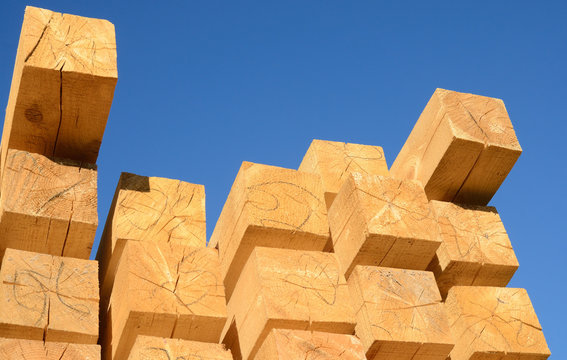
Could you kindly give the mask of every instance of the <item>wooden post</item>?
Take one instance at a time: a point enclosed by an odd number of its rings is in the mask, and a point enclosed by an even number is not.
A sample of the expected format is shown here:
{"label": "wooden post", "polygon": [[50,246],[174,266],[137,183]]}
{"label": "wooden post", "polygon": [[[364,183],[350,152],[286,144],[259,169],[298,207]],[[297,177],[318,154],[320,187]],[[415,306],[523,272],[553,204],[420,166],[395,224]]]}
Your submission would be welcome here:
{"label": "wooden post", "polygon": [[353,174],[345,182],[329,210],[329,222],[335,251],[347,278],[355,265],[370,265],[423,270],[428,266],[440,244],[438,237],[436,222],[422,187],[418,183],[379,176],[364,176],[360,174]]}
{"label": "wooden post", "polygon": [[2,137],[2,167],[4,167],[8,149],[13,148],[45,155],[95,163],[109,113],[117,78],[115,34],[113,25],[109,21],[58,13],[43,9],[27,6],[25,12],[16,59]]}
{"label": "wooden post", "polygon": [[437,88],[389,171],[392,176],[404,179],[420,180],[429,199],[480,205],[486,205],[496,192],[522,152],[503,102],[499,99],[445,90]]}
{"label": "wooden post", "polygon": [[75,162],[55,159],[51,160],[42,155],[9,149],[2,185],[0,204],[0,253],[3,249],[12,248],[63,256],[89,259],[98,222],[97,207],[97,173],[93,165],[87,165]]}
{"label": "wooden post", "polygon": [[106,325],[106,330],[102,340],[104,358],[117,360],[126,359],[135,341],[137,335],[147,335],[219,343],[220,335],[227,318],[224,290],[220,276],[217,250],[209,248],[198,248],[174,244],[159,246],[153,242],[127,241],[117,270],[108,313],[103,321]]}
{"label": "wooden post", "polygon": [[447,315],[432,273],[428,272],[367,266],[356,266],[348,282],[357,316],[356,334],[361,340],[366,350],[366,355],[369,360],[445,360],[454,346]]}
{"label": "wooden post", "polygon": [[506,286],[519,266],[513,249],[505,229],[495,208],[479,206],[463,206],[445,202],[431,201],[431,205],[438,221],[442,243],[427,270],[434,272],[442,297],[445,298],[449,289],[456,285]]}
{"label": "wooden post", "polygon": [[148,241],[160,244],[166,244],[174,242],[188,246],[205,247],[206,241],[205,186],[165,178],[141,176],[127,173],[122,173],[120,177],[113,201],[101,240],[97,255],[100,265],[101,298],[109,299],[117,265],[120,260],[126,241]]}
{"label": "wooden post", "polygon": [[299,170],[317,174],[321,176],[327,209],[329,208],[341,187],[350,174],[357,172],[364,174],[388,176],[389,174],[385,156],[382,148],[378,146],[363,145],[331,141],[317,140],[313,140],[300,165]]}
{"label": "wooden post", "polygon": [[257,360],[285,360],[292,359],[315,360],[325,359],[344,360],[366,360],[364,349],[359,339],[351,335],[338,334],[297,330],[277,329],[273,329],[269,333],[254,359]]}
{"label": "wooden post", "polygon": [[352,334],[355,326],[354,313],[349,297],[347,285],[335,255],[331,253],[256,247],[251,254],[243,270],[227,307],[229,319],[234,317],[239,340],[239,345],[243,359],[253,359],[270,330],[278,328],[319,331],[335,333]]}
{"label": "wooden post", "polygon": [[92,344],[88,345],[82,344],[72,344],[56,342],[47,342],[32,340],[14,339],[0,338],[0,358],[4,360],[95,360],[100,360],[100,346]]}
{"label": "wooden post", "polygon": [[219,344],[208,343],[184,340],[163,338],[147,336],[138,336],[127,359],[130,360],[164,359],[171,360],[189,360],[193,359],[220,360],[232,360],[231,351],[225,349],[223,345]]}
{"label": "wooden post", "polygon": [[446,306],[456,344],[451,354],[451,360],[486,359],[506,359],[545,360],[551,355],[539,323],[526,290],[514,288],[456,286],[450,289],[446,302]]}
{"label": "wooden post", "polygon": [[321,180],[318,175],[277,167],[244,162],[238,173],[209,242],[210,247],[218,244],[222,271],[227,296],[229,300],[242,268],[254,246],[259,246],[319,251],[324,249],[330,236]]}
{"label": "wooden post", "polygon": [[17,250],[9,249],[5,251],[0,272],[2,283],[0,290],[0,337],[73,343],[96,344],[98,339],[99,301],[98,274],[98,263],[94,261],[66,258]]}

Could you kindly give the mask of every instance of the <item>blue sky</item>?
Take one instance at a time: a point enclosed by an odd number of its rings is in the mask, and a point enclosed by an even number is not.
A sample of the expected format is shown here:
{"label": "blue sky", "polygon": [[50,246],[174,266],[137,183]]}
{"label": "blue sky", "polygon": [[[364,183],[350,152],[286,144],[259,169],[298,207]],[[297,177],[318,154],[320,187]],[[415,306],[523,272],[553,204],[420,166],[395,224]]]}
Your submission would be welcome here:
{"label": "blue sky", "polygon": [[30,1],[4,1],[0,6],[0,105],[7,102],[23,12],[26,4],[79,15],[109,19],[116,25],[119,79],[99,158],[99,238],[120,172],[174,178],[206,185],[208,230],[210,236],[241,161],[246,160],[296,169],[312,138],[382,145],[390,166],[432,93],[436,87],[503,98],[524,152],[491,204],[497,207],[521,264],[510,286],[527,288],[553,354],[552,359],[567,359],[565,323],[567,238],[565,234],[566,134],[565,104],[567,95],[567,3],[558,1],[544,3],[521,1],[428,2],[246,1],[136,1]]}

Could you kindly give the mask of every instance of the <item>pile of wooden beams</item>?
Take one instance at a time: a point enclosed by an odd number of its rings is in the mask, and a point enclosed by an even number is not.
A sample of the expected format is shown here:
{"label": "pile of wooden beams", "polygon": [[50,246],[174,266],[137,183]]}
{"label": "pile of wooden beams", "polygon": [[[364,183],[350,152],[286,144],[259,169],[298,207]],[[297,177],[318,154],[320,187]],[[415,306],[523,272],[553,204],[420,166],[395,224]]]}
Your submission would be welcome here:
{"label": "pile of wooden beams", "polygon": [[487,205],[522,152],[502,100],[440,89],[435,92],[389,171],[382,147],[314,140],[297,170],[243,161],[208,244],[206,238],[205,186],[177,180],[123,173],[120,177],[95,260],[88,261],[98,223],[96,159],[110,108],[117,77],[114,27],[108,22],[28,7],[25,13],[2,138],[0,162],[0,359],[121,360],[255,359],[260,360],[328,359],[409,360],[540,360],[551,355],[526,290],[506,287],[518,266],[512,245],[496,209]]}

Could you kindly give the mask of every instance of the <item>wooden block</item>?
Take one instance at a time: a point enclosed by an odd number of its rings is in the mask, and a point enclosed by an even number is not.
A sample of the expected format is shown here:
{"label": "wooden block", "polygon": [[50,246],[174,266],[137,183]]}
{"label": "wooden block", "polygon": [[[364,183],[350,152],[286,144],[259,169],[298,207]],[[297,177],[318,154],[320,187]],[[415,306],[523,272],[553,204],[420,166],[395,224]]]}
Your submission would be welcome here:
{"label": "wooden block", "polygon": [[205,247],[206,241],[205,186],[165,178],[141,176],[127,173],[122,173],[120,177],[113,201],[101,240],[97,255],[100,265],[101,298],[109,299],[117,265],[120,260],[125,244],[128,240],[135,241],[153,242],[159,244],[174,242],[188,246]]}
{"label": "wooden block", "polygon": [[105,359],[126,359],[135,341],[137,335],[146,335],[218,343],[220,339],[220,335],[227,318],[225,297],[219,269],[218,255],[216,249],[190,247],[172,243],[167,246],[159,246],[153,242],[127,241],[116,274],[115,283],[110,300],[110,308],[106,320],[106,332],[103,336],[103,354]]}
{"label": "wooden block", "polygon": [[2,139],[2,164],[4,164],[9,147],[45,155],[95,163],[109,113],[117,78],[115,33],[113,25],[109,21],[58,13],[43,9],[27,6],[25,12],[7,108]]}
{"label": "wooden block", "polygon": [[545,360],[551,355],[543,334],[542,330],[527,293],[525,289],[490,287],[473,287],[457,286],[450,289],[446,302],[446,306],[452,332],[456,342],[455,347],[451,353],[451,360],[466,360],[470,359],[489,360]]}
{"label": "wooden block", "polygon": [[350,174],[357,172],[364,174],[388,176],[389,174],[385,156],[382,148],[378,146],[363,145],[331,141],[318,140],[314,139],[312,142],[299,167],[299,171],[304,171],[320,175],[322,180],[326,205],[329,208],[341,187]]}
{"label": "wooden block", "polygon": [[366,355],[369,360],[445,360],[449,354],[454,345],[449,326],[448,318],[433,276],[430,272],[367,266],[356,266],[348,282],[357,315],[356,335],[360,338],[366,350]]}
{"label": "wooden block", "polygon": [[497,212],[494,207],[456,205],[452,203],[436,201],[431,201],[431,206],[436,216],[439,226],[442,243],[427,270],[434,272],[442,297],[445,298],[449,289],[456,285],[506,286],[514,274],[519,265],[505,229]]}
{"label": "wooden block", "polygon": [[14,339],[0,338],[0,358],[4,360],[95,360],[100,360],[100,346],[92,344],[74,344],[55,342],[47,342],[32,340]]}
{"label": "wooden block", "polygon": [[278,328],[318,331],[347,334],[352,334],[355,326],[354,313],[349,297],[347,285],[335,255],[331,253],[296,250],[256,247],[250,256],[237,283],[233,296],[227,306],[229,319],[234,318],[240,341],[239,345],[243,359],[253,359],[271,329]]}
{"label": "wooden block", "polygon": [[223,345],[219,344],[201,342],[175,339],[163,338],[147,336],[138,336],[129,355],[128,360],[144,360],[151,359],[182,360],[200,359],[215,360],[232,360],[231,351],[225,349]]}
{"label": "wooden block", "polygon": [[486,205],[498,189],[522,152],[504,104],[500,99],[462,93],[437,88],[424,110],[390,170],[390,175],[403,179],[420,180],[429,199],[480,205]]}
{"label": "wooden block", "polygon": [[238,173],[209,242],[209,246],[213,247],[218,244],[222,274],[228,300],[231,295],[242,268],[254,247],[258,246],[304,250],[323,250],[330,238],[321,180],[319,175],[271,166],[244,162]]}
{"label": "wooden block", "polygon": [[98,274],[98,265],[95,261],[66,258],[11,249],[6,249],[0,272],[2,282],[0,293],[0,337],[73,343],[96,344],[98,339],[99,301]]}
{"label": "wooden block", "polygon": [[300,330],[273,329],[268,335],[255,357],[255,360],[284,360],[293,359],[316,360],[366,360],[365,351],[359,339],[351,335],[304,331]]}
{"label": "wooden block", "polygon": [[345,182],[329,211],[329,220],[334,250],[338,256],[347,278],[355,265],[372,265],[420,270],[424,270],[431,261],[440,244],[436,222],[422,187],[417,182],[378,176],[364,176],[360,174],[353,174]]}
{"label": "wooden block", "polygon": [[94,165],[85,165],[80,163],[56,159],[51,160],[42,155],[9,149],[2,185],[0,204],[0,252],[7,248],[12,248],[49,254],[88,259],[90,255],[98,222],[97,207],[97,173]]}

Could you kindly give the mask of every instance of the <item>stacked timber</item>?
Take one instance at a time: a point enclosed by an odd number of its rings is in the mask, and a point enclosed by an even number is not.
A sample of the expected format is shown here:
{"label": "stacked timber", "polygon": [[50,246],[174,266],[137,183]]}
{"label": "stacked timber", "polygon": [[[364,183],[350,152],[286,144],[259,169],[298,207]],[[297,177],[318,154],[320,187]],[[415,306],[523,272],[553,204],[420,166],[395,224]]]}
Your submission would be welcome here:
{"label": "stacked timber", "polygon": [[98,251],[97,258],[100,264],[101,302],[101,342],[104,360],[177,358],[190,356],[217,359],[232,359],[231,353],[218,344],[227,316],[224,286],[222,282],[218,250],[206,247],[205,186],[170,179],[123,173],[120,177]]}
{"label": "stacked timber", "polygon": [[28,6],[25,11],[5,119],[0,152],[0,278],[0,358],[5,359],[48,359],[89,360],[100,359],[99,332],[99,296],[98,263],[89,259],[98,222],[97,207],[97,172],[95,164],[112,102],[117,76],[114,26],[108,21],[58,13]]}
{"label": "stacked timber", "polygon": [[381,147],[314,139],[297,170],[243,161],[208,244],[206,238],[205,186],[177,180],[121,173],[95,261],[89,259],[98,222],[96,161],[117,80],[114,27],[110,22],[26,7],[0,149],[0,358],[10,360],[153,360],[172,359],[253,360],[363,360],[546,360],[550,353],[527,291],[506,286],[519,266],[510,240],[496,208],[488,205],[522,151],[502,100],[440,89],[435,91],[390,170]]}

